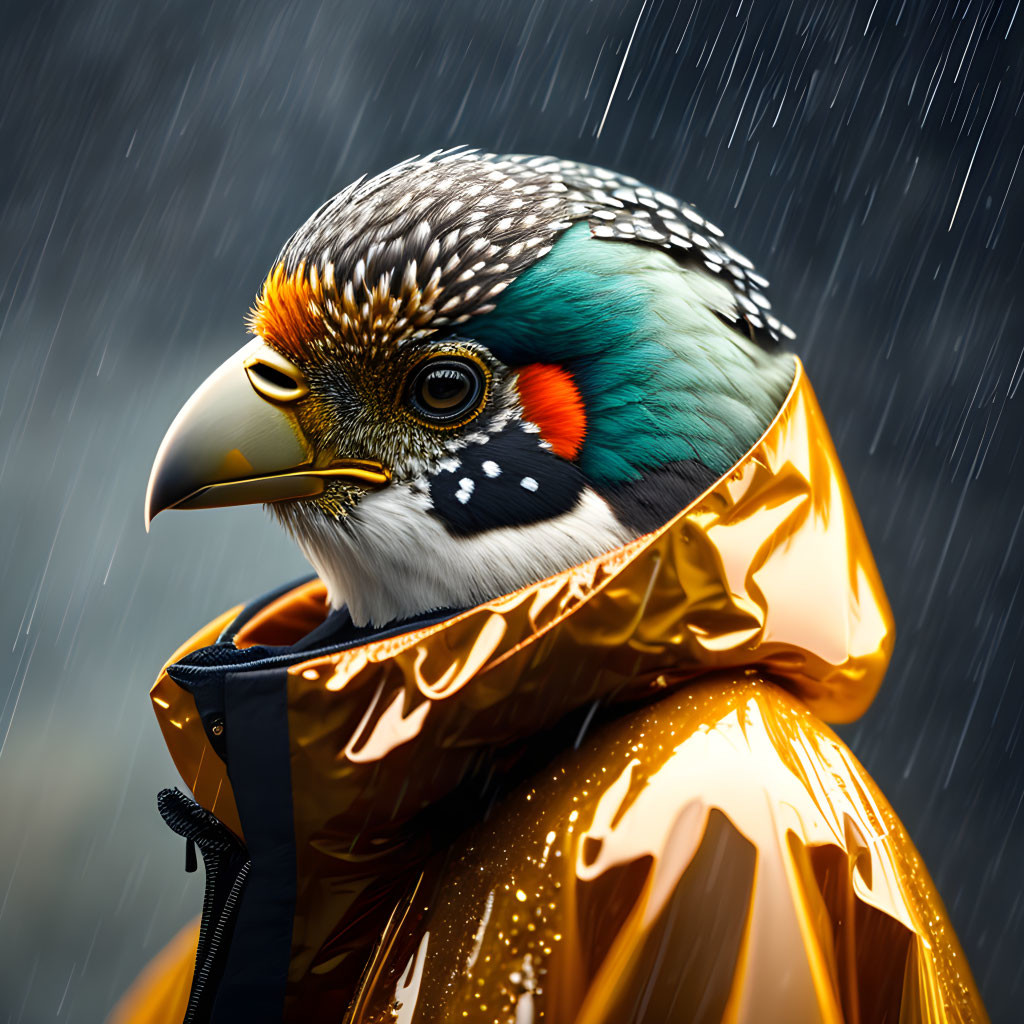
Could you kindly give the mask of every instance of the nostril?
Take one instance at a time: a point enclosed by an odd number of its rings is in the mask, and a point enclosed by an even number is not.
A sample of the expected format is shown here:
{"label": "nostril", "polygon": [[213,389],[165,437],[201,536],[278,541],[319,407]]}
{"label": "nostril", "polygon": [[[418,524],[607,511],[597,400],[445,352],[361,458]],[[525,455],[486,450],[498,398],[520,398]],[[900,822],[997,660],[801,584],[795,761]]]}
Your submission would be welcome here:
{"label": "nostril", "polygon": [[256,359],[245,366],[249,380],[256,391],[266,398],[277,401],[293,401],[303,396],[308,389],[300,374],[296,371],[292,373],[281,367],[273,365],[264,359]]}
{"label": "nostril", "polygon": [[265,363],[255,363],[250,368],[250,373],[256,373],[262,380],[282,389],[292,389],[296,387],[296,383],[294,379],[280,370]]}

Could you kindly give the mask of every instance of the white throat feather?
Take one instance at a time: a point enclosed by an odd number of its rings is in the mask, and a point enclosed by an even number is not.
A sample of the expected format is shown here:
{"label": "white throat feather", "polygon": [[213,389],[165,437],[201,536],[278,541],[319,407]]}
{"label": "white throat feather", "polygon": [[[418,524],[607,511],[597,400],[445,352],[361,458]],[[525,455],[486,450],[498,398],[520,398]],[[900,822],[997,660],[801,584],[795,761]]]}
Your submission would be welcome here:
{"label": "white throat feather", "polygon": [[528,525],[499,528],[468,536],[453,536],[438,518],[430,514],[430,498],[411,484],[394,484],[384,490],[366,495],[344,520],[331,519],[313,507],[297,503],[268,506],[296,539],[304,554],[327,587],[331,607],[347,606],[355,625],[381,625],[438,609],[466,608],[513,591],[613,549],[633,539],[633,534],[619,523],[606,501],[588,487],[570,512]]}

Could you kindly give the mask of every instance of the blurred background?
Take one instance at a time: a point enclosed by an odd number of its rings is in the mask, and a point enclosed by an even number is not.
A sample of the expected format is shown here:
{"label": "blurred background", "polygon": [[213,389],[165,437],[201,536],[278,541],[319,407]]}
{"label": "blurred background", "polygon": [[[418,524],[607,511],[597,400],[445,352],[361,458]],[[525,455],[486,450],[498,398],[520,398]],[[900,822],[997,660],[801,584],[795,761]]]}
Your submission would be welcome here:
{"label": "blurred background", "polygon": [[615,167],[693,202],[771,279],[773,304],[790,325],[829,419],[901,630],[889,678],[870,713],[842,732],[904,819],[940,887],[995,1021],[1019,1020],[1022,986],[1022,709],[1024,326],[1024,17],[1016,0],[780,3],[774,0],[343,0],[4,2],[0,38],[0,744],[0,1022],[98,1021],[145,962],[201,905],[202,875],[185,876],[183,847],[157,817],[155,792],[177,780],[146,698],[149,685],[172,650],[219,611],[306,571],[298,553],[258,508],[166,515],[145,535],[141,507],[150,462],[169,421],[197,383],[244,340],[243,317],[284,239],[316,206],[356,176],[455,142],[504,151],[554,153]]}

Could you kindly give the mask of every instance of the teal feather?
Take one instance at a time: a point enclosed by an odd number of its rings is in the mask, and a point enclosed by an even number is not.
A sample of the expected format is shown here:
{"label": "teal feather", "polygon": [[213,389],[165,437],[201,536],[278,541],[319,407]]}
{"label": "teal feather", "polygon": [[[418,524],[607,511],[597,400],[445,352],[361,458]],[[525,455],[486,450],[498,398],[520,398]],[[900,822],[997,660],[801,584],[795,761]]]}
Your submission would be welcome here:
{"label": "teal feather", "polygon": [[563,234],[549,253],[520,275],[504,293],[494,311],[474,319],[471,335],[512,366],[539,362],[561,364],[573,374],[587,411],[587,435],[578,459],[585,474],[599,483],[616,484],[638,479],[646,472],[677,460],[697,459],[719,475],[726,473],[758,439],[783,403],[794,375],[793,357],[767,351],[724,322],[715,313],[733,315],[732,298],[724,285],[703,270],[685,267],[655,247],[592,238],[588,225],[581,222]]}

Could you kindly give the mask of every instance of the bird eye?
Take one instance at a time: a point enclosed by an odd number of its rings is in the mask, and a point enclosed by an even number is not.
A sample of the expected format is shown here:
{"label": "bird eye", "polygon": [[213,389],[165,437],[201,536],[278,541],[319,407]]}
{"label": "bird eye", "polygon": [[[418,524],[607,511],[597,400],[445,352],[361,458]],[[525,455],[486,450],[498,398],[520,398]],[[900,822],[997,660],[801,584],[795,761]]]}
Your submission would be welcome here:
{"label": "bird eye", "polygon": [[459,424],[472,417],[481,407],[487,384],[484,371],[477,363],[469,359],[454,357],[439,357],[422,364],[412,375],[407,392],[407,400],[415,412],[431,423],[441,425]]}

